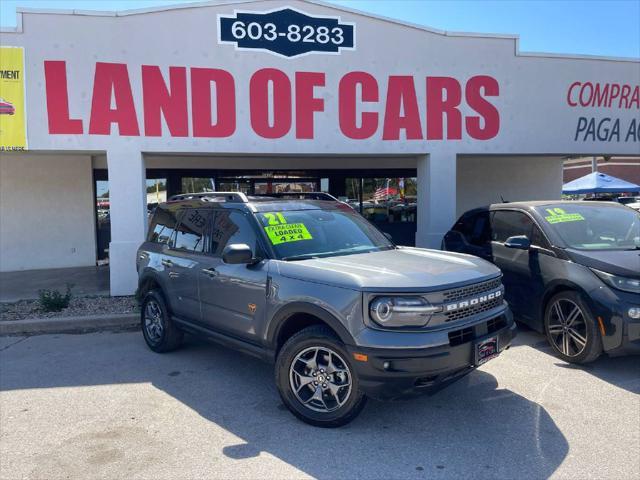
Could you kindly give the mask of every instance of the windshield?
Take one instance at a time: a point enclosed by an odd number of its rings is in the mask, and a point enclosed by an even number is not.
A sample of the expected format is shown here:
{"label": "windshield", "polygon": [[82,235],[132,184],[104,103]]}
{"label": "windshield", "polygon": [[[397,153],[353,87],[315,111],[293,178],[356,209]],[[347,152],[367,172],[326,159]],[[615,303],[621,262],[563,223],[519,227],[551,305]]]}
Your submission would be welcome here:
{"label": "windshield", "polygon": [[300,260],[309,258],[345,255],[391,249],[395,247],[381,232],[355,212],[335,210],[296,210],[277,212],[263,212],[256,214],[269,242],[272,246],[278,258],[284,260]]}
{"label": "windshield", "polygon": [[624,207],[593,205],[559,204],[537,208],[538,212],[543,216],[545,227],[557,233],[568,247],[583,250],[620,250],[640,248],[640,214],[629,208]]}

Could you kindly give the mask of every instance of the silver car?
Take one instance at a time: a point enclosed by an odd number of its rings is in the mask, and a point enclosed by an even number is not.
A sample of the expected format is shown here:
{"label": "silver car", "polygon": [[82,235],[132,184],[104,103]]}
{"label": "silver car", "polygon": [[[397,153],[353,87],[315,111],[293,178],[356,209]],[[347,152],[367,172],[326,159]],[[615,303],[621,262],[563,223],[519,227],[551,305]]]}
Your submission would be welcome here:
{"label": "silver car", "polygon": [[205,196],[160,204],[153,215],[146,241],[138,250],[139,294],[142,300],[141,327],[147,344],[154,352],[168,352],[180,346],[184,332],[206,337],[275,364],[275,380],[283,402],[293,414],[309,424],[334,428],[355,419],[369,398],[388,399],[435,391],[463,376],[509,347],[517,329],[505,300],[500,271],[490,263],[468,255],[397,246],[349,206],[338,201],[249,197],[239,193],[210,193]]}

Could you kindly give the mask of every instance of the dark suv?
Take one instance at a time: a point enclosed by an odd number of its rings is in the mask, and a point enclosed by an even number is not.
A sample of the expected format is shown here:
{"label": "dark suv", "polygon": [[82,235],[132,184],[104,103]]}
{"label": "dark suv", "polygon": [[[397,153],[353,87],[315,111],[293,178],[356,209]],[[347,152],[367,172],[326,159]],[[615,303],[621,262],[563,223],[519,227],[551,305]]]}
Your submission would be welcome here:
{"label": "dark suv", "polygon": [[640,352],[640,213],[613,202],[553,201],[536,201],[498,204],[472,210],[463,214],[443,240],[443,250],[473,254],[496,264],[503,272],[507,300],[517,319],[546,334],[550,344],[559,356],[569,362],[584,363],[594,360],[603,350],[611,355]]}
{"label": "dark suv", "polygon": [[334,201],[250,197],[237,193],[214,193],[159,205],[153,216],[147,240],[138,251],[139,292],[143,297],[141,327],[148,346],[158,353],[178,348],[185,332],[204,336],[275,363],[275,380],[284,404],[300,419],[318,426],[339,426],[351,420],[361,411],[368,396],[386,399],[435,390],[465,375],[509,346],[515,332],[514,322],[504,300],[500,271],[488,262],[466,255],[395,246],[388,238],[346,204]]}

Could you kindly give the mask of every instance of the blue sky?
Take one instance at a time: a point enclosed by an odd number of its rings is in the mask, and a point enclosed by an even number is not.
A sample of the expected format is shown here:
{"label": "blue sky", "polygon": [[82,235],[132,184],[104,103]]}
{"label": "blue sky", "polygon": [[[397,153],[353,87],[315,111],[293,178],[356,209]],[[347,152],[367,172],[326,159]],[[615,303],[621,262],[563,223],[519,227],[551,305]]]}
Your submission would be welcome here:
{"label": "blue sky", "polygon": [[[640,58],[640,0],[490,0],[328,0],[334,3],[392,18],[403,20],[444,30],[520,34],[520,50],[527,51],[600,55]],[[90,10],[124,10],[190,2],[177,0],[1,0],[0,5],[0,22],[2,26],[15,26],[15,8],[19,6],[37,8],[83,9]]]}

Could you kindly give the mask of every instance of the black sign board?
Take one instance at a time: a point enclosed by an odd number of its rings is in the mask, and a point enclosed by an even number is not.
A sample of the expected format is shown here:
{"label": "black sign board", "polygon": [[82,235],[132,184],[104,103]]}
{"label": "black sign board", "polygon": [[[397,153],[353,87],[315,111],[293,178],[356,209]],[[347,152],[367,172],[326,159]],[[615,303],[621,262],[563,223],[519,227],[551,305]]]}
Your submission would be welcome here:
{"label": "black sign board", "polygon": [[289,58],[310,53],[317,53],[338,54],[343,49],[355,49],[355,24],[346,22],[340,22],[339,17],[312,16],[290,8],[285,8],[274,11],[266,12],[245,12],[237,11],[232,15],[219,15],[219,22],[218,29],[220,42],[233,44],[240,49],[250,49],[265,50]]}

